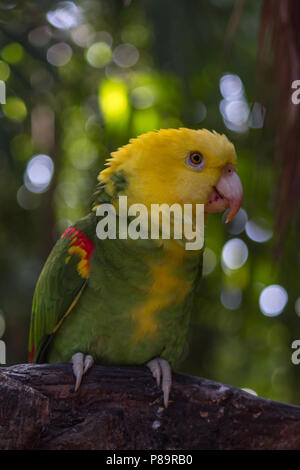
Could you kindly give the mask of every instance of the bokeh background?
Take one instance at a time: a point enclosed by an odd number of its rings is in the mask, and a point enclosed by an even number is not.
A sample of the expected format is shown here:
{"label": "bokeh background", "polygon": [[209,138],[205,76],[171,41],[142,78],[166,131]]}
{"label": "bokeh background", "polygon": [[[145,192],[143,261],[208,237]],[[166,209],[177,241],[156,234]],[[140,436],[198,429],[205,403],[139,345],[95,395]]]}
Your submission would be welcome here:
{"label": "bokeh background", "polygon": [[[272,1],[194,0],[142,0],[22,1],[0,1],[0,79],[6,84],[6,103],[0,106],[0,337],[6,342],[7,365],[27,361],[27,344],[32,296],[39,273],[56,239],[69,225],[88,212],[98,173],[111,152],[134,136],[153,129],[173,127],[209,128],[226,134],[235,144],[239,158],[238,168],[245,190],[243,205],[235,220],[225,226],[221,215],[211,216],[207,224],[203,282],[200,290],[199,305],[193,318],[188,351],[178,371],[205,377],[251,390],[261,396],[300,404],[300,367],[291,363],[291,342],[300,337],[300,295],[299,280],[300,258],[295,219],[287,199],[283,199],[278,213],[278,198],[284,182],[290,188],[280,158],[276,158],[278,134],[278,102],[270,72],[277,55],[267,55],[263,66],[259,65],[260,51],[259,32],[271,15],[262,3],[272,9]],[[293,149],[285,155],[285,162],[290,161],[290,178],[297,173],[297,159]],[[275,43],[269,40],[264,43],[270,50]],[[293,128],[291,138],[298,139]]]}

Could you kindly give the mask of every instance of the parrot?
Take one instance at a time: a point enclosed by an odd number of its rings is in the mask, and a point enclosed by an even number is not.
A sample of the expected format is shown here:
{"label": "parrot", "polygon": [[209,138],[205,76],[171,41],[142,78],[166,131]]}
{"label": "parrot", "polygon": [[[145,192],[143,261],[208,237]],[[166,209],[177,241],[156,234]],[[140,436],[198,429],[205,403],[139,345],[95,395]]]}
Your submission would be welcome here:
{"label": "parrot", "polygon": [[55,244],[46,261],[37,282],[33,296],[29,338],[29,363],[72,363],[76,392],[79,388],[84,376],[94,363],[105,366],[147,366],[162,392],[164,407],[168,406],[172,382],[172,371],[178,364],[186,347],[193,309],[201,280],[204,247],[198,250],[186,250],[180,239],[162,239],[119,237],[102,239],[97,236],[98,210],[103,204],[111,204],[116,208],[121,196],[126,196],[129,205],[142,204],[151,211],[151,204],[179,204],[182,208],[186,204],[203,204],[205,224],[210,213],[227,211],[227,223],[239,212],[243,195],[242,183],[237,173],[237,156],[234,146],[225,135],[205,129],[176,128],[155,130],[130,139],[128,143],[111,153],[97,179],[88,214],[67,228]]}

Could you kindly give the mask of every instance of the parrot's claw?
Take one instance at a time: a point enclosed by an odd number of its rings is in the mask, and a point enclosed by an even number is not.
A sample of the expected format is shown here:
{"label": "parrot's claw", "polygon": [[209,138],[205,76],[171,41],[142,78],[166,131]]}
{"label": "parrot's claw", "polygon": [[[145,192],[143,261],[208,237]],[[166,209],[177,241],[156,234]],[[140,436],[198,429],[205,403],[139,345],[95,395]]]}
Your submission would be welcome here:
{"label": "parrot's claw", "polygon": [[153,376],[156,380],[157,386],[159,387],[161,381],[161,388],[163,392],[164,398],[164,405],[166,409],[168,406],[169,396],[172,384],[172,373],[171,368],[168,362],[160,357],[154,359],[149,361],[146,365],[150,370]]}
{"label": "parrot's claw", "polygon": [[90,355],[88,355],[84,356],[84,354],[80,352],[77,353],[73,355],[71,360],[73,367],[73,372],[76,378],[75,388],[74,390],[75,392],[79,389],[82,379],[83,376],[87,371],[94,363],[94,358]]}

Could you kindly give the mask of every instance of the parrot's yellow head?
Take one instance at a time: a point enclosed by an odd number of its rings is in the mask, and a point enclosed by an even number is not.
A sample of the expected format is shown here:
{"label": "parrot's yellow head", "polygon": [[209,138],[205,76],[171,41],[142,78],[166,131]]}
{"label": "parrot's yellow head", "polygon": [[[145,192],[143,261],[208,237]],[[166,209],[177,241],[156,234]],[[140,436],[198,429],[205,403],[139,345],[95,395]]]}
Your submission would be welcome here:
{"label": "parrot's yellow head", "polygon": [[126,180],[126,187],[121,193],[128,196],[128,203],[142,203],[148,207],[154,203],[160,204],[165,203],[170,205],[174,203],[185,204],[205,204],[205,212],[220,212],[229,207],[228,222],[235,215],[241,205],[242,195],[242,186],[240,180],[235,171],[237,160],[236,154],[233,144],[223,135],[203,129],[199,130],[182,128],[162,130],[155,132],[149,132],[129,141],[130,143],[114,152],[107,162],[108,167],[100,173],[98,179],[106,185],[108,193],[113,194],[115,190],[114,176],[121,173]]}

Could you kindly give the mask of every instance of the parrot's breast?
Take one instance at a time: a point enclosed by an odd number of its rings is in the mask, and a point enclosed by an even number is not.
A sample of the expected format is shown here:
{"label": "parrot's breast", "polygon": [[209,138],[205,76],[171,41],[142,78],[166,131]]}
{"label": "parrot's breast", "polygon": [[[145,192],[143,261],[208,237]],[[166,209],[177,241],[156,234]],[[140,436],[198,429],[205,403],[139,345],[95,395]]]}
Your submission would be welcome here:
{"label": "parrot's breast", "polygon": [[161,356],[174,365],[181,356],[185,345],[190,318],[195,281],[199,268],[199,253],[188,251],[175,240],[167,240],[163,246],[158,247],[149,241],[140,245],[132,241],[106,240],[96,252],[91,268],[91,275],[88,284],[77,305],[58,331],[54,339],[49,361],[53,362],[64,361],[77,351],[92,355],[97,363],[107,365],[135,365],[142,364],[157,356]]}
{"label": "parrot's breast", "polygon": [[149,269],[153,281],[144,302],[137,306],[132,312],[132,319],[134,327],[132,338],[133,342],[138,342],[144,337],[154,338],[160,326],[160,313],[174,304],[181,304],[191,290],[192,286],[191,280],[183,277],[181,272],[184,262],[184,248],[173,240],[165,249],[162,258],[160,262],[156,261],[150,264]]}

